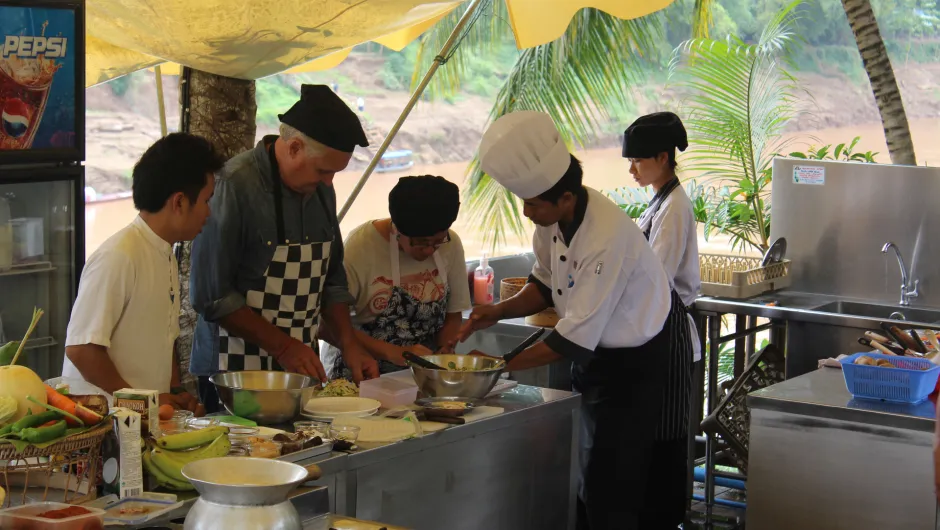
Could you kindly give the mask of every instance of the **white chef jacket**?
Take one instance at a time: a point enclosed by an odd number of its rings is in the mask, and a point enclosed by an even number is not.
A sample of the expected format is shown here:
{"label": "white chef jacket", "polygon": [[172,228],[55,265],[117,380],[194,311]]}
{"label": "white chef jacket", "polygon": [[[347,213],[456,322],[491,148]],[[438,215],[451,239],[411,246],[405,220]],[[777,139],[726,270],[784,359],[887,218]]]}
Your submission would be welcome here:
{"label": "white chef jacket", "polygon": [[[174,343],[179,334],[180,290],[177,263],[170,244],[159,236],[138,216],[132,223],[109,238],[88,258],[82,273],[77,298],[73,307],[67,331],[66,346],[94,344],[106,347],[110,357],[120,375],[134,388],[169,392],[172,373],[172,356]],[[80,373],[66,356],[63,365],[63,376],[83,379]]]}
{"label": "white chef jacket", "polygon": [[678,186],[664,199],[654,216],[649,208],[638,221],[641,231],[650,227],[649,244],[660,259],[671,284],[687,307],[692,305],[700,292],[701,284],[696,223],[692,203],[682,186]]}
{"label": "white chef jacket", "polygon": [[661,331],[671,307],[671,289],[661,263],[648,244],[643,234],[618,206],[597,191],[585,187],[585,192],[579,196],[579,202],[587,196],[587,205],[580,225],[567,245],[558,225],[536,228],[533,243],[536,260],[532,273],[535,280],[550,288],[555,307],[560,319],[553,332],[545,341],[559,353],[573,350],[576,354],[589,354],[597,348],[625,348],[642,346]]}
{"label": "white chef jacket", "polygon": [[[687,307],[691,306],[699,295],[701,284],[697,232],[697,228],[692,203],[682,186],[677,186],[661,203],[655,215],[650,208],[637,220],[641,231],[650,230],[649,244],[660,259],[670,283]],[[693,360],[697,363],[701,358],[701,345],[694,321],[690,314],[689,319],[693,342]]]}

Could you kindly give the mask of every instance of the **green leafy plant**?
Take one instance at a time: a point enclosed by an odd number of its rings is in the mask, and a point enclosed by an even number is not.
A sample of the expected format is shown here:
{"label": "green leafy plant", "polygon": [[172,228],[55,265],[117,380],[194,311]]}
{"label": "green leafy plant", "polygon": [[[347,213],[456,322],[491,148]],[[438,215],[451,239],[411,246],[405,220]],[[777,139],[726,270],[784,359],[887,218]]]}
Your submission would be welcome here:
{"label": "green leafy plant", "polygon": [[[605,192],[607,196],[625,211],[629,217],[635,220],[643,215],[654,195],[649,188],[622,187]],[[714,195],[716,191],[714,187],[706,188],[700,185],[699,186],[694,179],[686,182],[686,192],[693,206],[693,210],[697,223],[707,223],[709,201],[709,197]]]}
{"label": "green leafy plant", "polygon": [[718,189],[706,220],[706,237],[716,232],[730,235],[733,250],[752,248],[763,251],[769,247],[770,221],[769,187],[771,180],[771,165],[774,154],[782,151],[787,142],[780,137],[784,127],[797,113],[797,82],[787,69],[787,58],[798,40],[793,30],[801,0],[796,0],[781,10],[767,25],[756,43],[749,44],[736,37],[722,39],[690,39],[675,50],[670,68],[674,89],[687,96],[682,109],[693,149],[683,158],[687,169],[702,174],[705,181]]}
{"label": "green leafy plant", "polygon": [[851,162],[876,163],[875,157],[880,153],[870,151],[855,153],[854,149],[860,140],[860,137],[855,137],[851,142],[838,144],[834,146],[831,144],[820,147],[810,145],[806,152],[791,152],[788,156],[792,158],[796,158],[814,160],[834,160]]}

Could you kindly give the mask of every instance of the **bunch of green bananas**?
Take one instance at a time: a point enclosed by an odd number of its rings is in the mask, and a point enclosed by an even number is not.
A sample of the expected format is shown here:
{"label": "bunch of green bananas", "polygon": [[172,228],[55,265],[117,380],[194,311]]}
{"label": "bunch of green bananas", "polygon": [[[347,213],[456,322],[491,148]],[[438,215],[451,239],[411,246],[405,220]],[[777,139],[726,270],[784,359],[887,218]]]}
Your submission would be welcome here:
{"label": "bunch of green bananas", "polygon": [[222,425],[202,429],[169,435],[158,438],[143,451],[142,459],[144,468],[156,481],[162,487],[177,491],[186,491],[195,489],[183,475],[181,471],[186,464],[195,461],[211,458],[223,457],[229,454],[232,445],[228,437],[229,429]]}

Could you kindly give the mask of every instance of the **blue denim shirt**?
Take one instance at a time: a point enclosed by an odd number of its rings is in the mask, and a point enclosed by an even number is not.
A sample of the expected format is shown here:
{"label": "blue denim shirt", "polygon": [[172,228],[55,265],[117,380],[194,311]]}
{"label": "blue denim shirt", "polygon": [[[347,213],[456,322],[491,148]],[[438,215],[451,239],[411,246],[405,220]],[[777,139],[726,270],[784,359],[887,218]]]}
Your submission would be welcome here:
{"label": "blue denim shirt", "polygon": [[[240,154],[228,161],[216,179],[215,193],[210,202],[212,214],[201,233],[193,242],[191,258],[191,304],[199,316],[196,324],[190,370],[194,375],[210,375],[218,371],[219,320],[244,306],[248,290],[265,290],[264,274],[278,244],[271,167],[266,147],[277,137],[270,136],[264,138],[255,148]],[[322,299],[322,308],[337,303],[351,304],[354,300],[349,291],[343,263],[343,243],[336,215],[336,200],[334,188],[321,184],[323,193],[304,197],[281,184],[285,237],[288,243],[332,241],[330,258]],[[320,196],[325,197],[327,204],[321,203]]]}

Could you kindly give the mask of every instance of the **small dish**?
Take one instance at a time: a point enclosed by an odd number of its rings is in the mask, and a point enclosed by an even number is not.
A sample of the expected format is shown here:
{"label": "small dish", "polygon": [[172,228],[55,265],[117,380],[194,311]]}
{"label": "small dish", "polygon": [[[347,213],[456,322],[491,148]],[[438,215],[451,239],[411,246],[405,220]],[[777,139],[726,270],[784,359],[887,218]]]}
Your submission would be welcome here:
{"label": "small dish", "polygon": [[355,425],[332,425],[330,428],[330,438],[335,441],[342,440],[342,441],[355,442],[359,435],[361,428]]}
{"label": "small dish", "polygon": [[416,400],[415,404],[425,409],[425,411],[437,416],[450,416],[457,417],[462,416],[481,404],[480,400],[474,398],[452,397],[427,397]]}
{"label": "small dish", "polygon": [[316,421],[296,421],[294,424],[294,433],[303,433],[306,438],[311,438],[318,436],[322,439],[329,437],[330,424],[328,423]]}
{"label": "small dish", "polygon": [[191,418],[186,420],[185,423],[186,427],[192,430],[198,430],[206,428],[220,425],[220,423],[217,419],[208,417],[203,417],[199,418]]}

